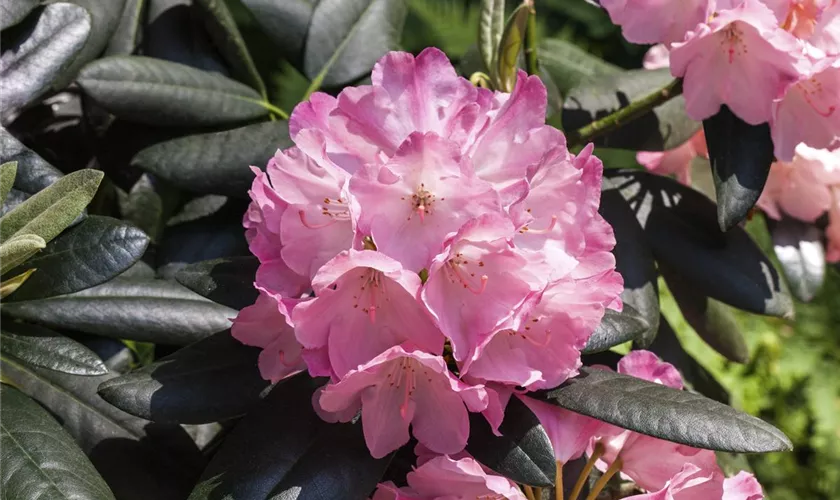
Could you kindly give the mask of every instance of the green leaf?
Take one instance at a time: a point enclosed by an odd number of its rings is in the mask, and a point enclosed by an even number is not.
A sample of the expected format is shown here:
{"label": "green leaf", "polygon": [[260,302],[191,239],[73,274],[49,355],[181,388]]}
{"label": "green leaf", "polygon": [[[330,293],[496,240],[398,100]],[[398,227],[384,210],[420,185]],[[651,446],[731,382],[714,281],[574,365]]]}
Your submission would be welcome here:
{"label": "green leaf", "polygon": [[497,51],[500,45],[505,22],[505,0],[482,0],[478,39],[478,45],[482,60],[485,66],[485,70],[490,74],[495,70]]}
{"label": "green leaf", "polygon": [[774,159],[773,145],[768,124],[751,125],[738,118],[725,104],[717,114],[703,121],[703,125],[713,173],[718,207],[718,222],[722,231],[727,231],[745,219],[759,198],[769,174],[770,167]]}
{"label": "green leaf", "polygon": [[266,88],[237,26],[224,0],[196,0],[195,5],[202,14],[206,28],[214,44],[239,80],[249,85],[258,91],[262,97],[266,98]]}
{"label": "green leaf", "polygon": [[193,0],[156,0],[149,2],[143,38],[142,52],[145,56],[181,64],[205,71],[225,76],[229,76],[229,70],[221,59],[195,9]]}
{"label": "green leaf", "polygon": [[551,77],[561,94],[565,95],[574,88],[588,84],[600,78],[611,77],[622,72],[621,68],[606,62],[575,45],[565,40],[550,38],[541,41],[538,50],[540,62],[540,67],[545,69]]}
{"label": "green leaf", "polygon": [[[668,69],[660,70],[636,70],[626,71],[613,75],[605,75],[584,83],[570,91],[566,96],[562,118],[564,130],[575,130],[587,125],[593,121],[604,117],[661,88],[673,80]],[[693,136],[700,128],[700,124],[692,120],[686,115],[684,98],[679,96],[670,100],[612,133],[594,139],[596,146],[613,148],[649,151],[661,151],[674,148],[681,145]]]}
{"label": "green leaf", "polygon": [[698,448],[734,452],[761,452],[784,451],[792,449],[791,441],[780,431],[766,422],[700,395],[671,388],[660,384],[598,368],[581,367],[581,375],[568,381],[564,386],[543,393],[543,398],[548,402],[569,410],[627,429],[654,437]]}
{"label": "green leaf", "polygon": [[37,401],[59,420],[106,481],[116,497],[121,500],[184,500],[204,462],[196,446],[182,426],[156,424],[131,416],[110,405],[96,394],[97,385],[117,375],[80,376],[29,366],[12,356],[3,353],[0,362],[4,378]]}
{"label": "green leaf", "polygon": [[13,300],[17,301],[34,300],[77,292],[105,282],[117,276],[130,267],[141,258],[149,243],[149,239],[140,229],[112,218],[100,216],[89,216],[79,224],[66,231],[47,245],[45,249],[25,263],[25,267],[37,268],[39,272],[31,277],[14,295]]}
{"label": "green leaf", "polygon": [[104,52],[105,56],[118,55],[129,55],[135,52],[141,41],[143,19],[147,0],[125,0],[125,4],[118,24],[113,33]]}
{"label": "green leaf", "polygon": [[703,195],[669,178],[639,171],[609,169],[604,173],[619,189],[634,211],[657,261],[670,267],[690,283],[698,292],[737,308],[756,313],[784,317],[793,316],[793,304],[772,264],[742,228],[737,227],[725,233],[719,231],[715,204]]}
{"label": "green leaf", "polygon": [[34,9],[38,6],[40,0],[0,0],[0,30],[5,30],[21,21]]}
{"label": "green leaf", "polygon": [[226,330],[177,351],[161,360],[125,375],[106,381],[99,387],[98,392],[105,400],[127,413],[156,422],[190,424],[208,423],[243,415],[260,400],[260,395],[270,384],[261,378],[257,365],[260,349],[243,345],[232,337]]}
{"label": "green leaf", "polygon": [[209,260],[188,265],[177,272],[175,277],[178,282],[195,292],[216,302],[235,309],[241,309],[254,303],[259,293],[254,287],[255,276],[260,263],[254,256],[247,257],[233,257]]}
{"label": "green leaf", "polygon": [[109,372],[101,359],[92,351],[83,345],[58,333],[36,325],[19,323],[5,320],[2,327],[0,349],[5,354],[11,355],[30,365],[76,375],[102,375]]}
{"label": "green leaf", "polygon": [[111,0],[107,1],[97,0],[67,0],[84,8],[89,13],[91,24],[90,35],[81,50],[73,58],[69,66],[61,72],[60,76],[52,85],[53,90],[63,89],[73,81],[82,67],[102,54],[117,27],[123,12],[126,0]]}
{"label": "green leaf", "polygon": [[299,68],[303,66],[304,46],[308,29],[317,0],[287,0],[280,2],[273,0],[241,0],[251,10],[254,18],[264,31],[274,42],[283,55]]}
{"label": "green leaf", "polygon": [[810,302],[821,288],[825,279],[826,270],[825,253],[822,237],[822,232],[816,226],[786,216],[780,221],[771,220],[768,216],[767,221],[773,243],[774,252],[780,263],[782,271],[796,298],[804,302]]}
{"label": "green leaf", "polygon": [[4,280],[0,284],[0,299],[6,298],[17,290],[36,270],[35,269],[31,269],[11,278]]}
{"label": "green leaf", "polygon": [[368,75],[376,61],[388,52],[397,48],[407,11],[406,0],[320,0],[314,8],[305,43],[303,62],[304,73],[313,83],[313,87],[338,87]]}
{"label": "green leaf", "polygon": [[13,186],[17,170],[18,163],[15,161],[10,161],[0,165],[0,204],[5,203],[6,198]]}
{"label": "green leaf", "polygon": [[166,180],[176,186],[187,191],[245,197],[254,179],[250,166],[263,168],[279,149],[284,149],[292,145],[286,120],[251,125],[227,131],[187,136],[156,144],[137,153],[132,160],[132,164]]}
{"label": "green leaf", "polygon": [[650,330],[650,326],[641,313],[625,302],[621,313],[607,308],[601,321],[587,341],[585,346],[580,352],[584,354],[593,354],[609,350],[613,347],[641,337]]}
{"label": "green leaf", "polygon": [[3,102],[2,119],[4,123],[10,121],[19,111],[45,94],[62,72],[82,50],[91,34],[91,20],[89,14],[80,6],[66,3],[53,3],[35,12],[27,22],[26,29],[19,30],[17,39],[5,44],[0,61],[0,84],[3,89]]}
{"label": "green leaf", "polygon": [[25,146],[4,128],[0,126],[0,158],[4,162],[14,161],[18,163],[17,173],[14,180],[14,188],[27,194],[31,195],[49,186],[63,176],[61,172]]}
{"label": "green leaf", "polygon": [[105,482],[82,451],[47,411],[18,390],[5,385],[0,385],[0,443],[3,449],[3,461],[4,471],[1,484],[4,498],[51,500],[67,500],[81,498],[88,500],[113,500],[114,496]]}
{"label": "green leaf", "polygon": [[123,119],[158,126],[207,126],[238,123],[265,116],[267,112],[258,93],[245,85],[217,74],[203,71],[185,65],[139,56],[113,56],[97,60],[83,68],[78,78],[78,83],[88,95],[106,110]]}
{"label": "green leaf", "polygon": [[2,266],[0,266],[0,274],[5,274],[10,270],[19,265],[27,261],[28,259],[46,246],[45,241],[39,236],[31,234],[20,234],[12,238],[0,245],[0,261],[2,261]]}
{"label": "green leaf", "polygon": [[683,279],[681,275],[660,262],[660,272],[665,280],[686,321],[704,341],[716,351],[731,361],[744,364],[749,361],[749,349],[737,323],[727,306],[698,292],[689,281]]}
{"label": "green leaf", "polygon": [[554,484],[556,473],[556,467],[553,449],[545,430],[536,417],[518,398],[512,397],[505,409],[503,421],[499,428],[501,436],[495,435],[484,416],[479,413],[470,413],[470,435],[466,450],[483,464],[506,477],[516,482],[533,486],[548,487]]}
{"label": "green leaf", "polygon": [[118,190],[117,194],[121,217],[125,220],[134,224],[144,231],[152,242],[156,242],[160,239],[165,223],[165,212],[173,211],[177,202],[178,194],[174,188],[157,180],[153,180],[149,174],[142,174],[127,194]]}
{"label": "green leaf", "polygon": [[360,424],[329,424],[321,420],[312,409],[311,396],[320,383],[302,374],[280,382],[256,408],[239,421],[219,448],[190,496],[189,500],[270,498],[350,500],[366,498],[374,488],[387,467],[389,459],[373,460],[364,442]]}
{"label": "green leaf", "polygon": [[3,308],[5,313],[17,318],[38,323],[55,328],[63,328],[110,337],[173,345],[186,345],[228,328],[236,311],[215,303],[196,294],[176,283],[162,280],[135,280],[115,279],[107,283],[72,294],[31,301],[4,303]]}
{"label": "green leaf", "polygon": [[495,75],[498,88],[504,92],[511,92],[515,85],[517,76],[519,55],[524,44],[525,34],[530,7],[523,2],[511,15],[506,22],[495,59],[496,65]]}
{"label": "green leaf", "polygon": [[49,242],[59,234],[77,218],[94,196],[103,177],[103,172],[89,169],[84,169],[62,177],[53,184],[34,195],[22,203],[9,213],[0,218],[0,240],[5,241],[17,234],[33,234],[41,237],[45,242]]}

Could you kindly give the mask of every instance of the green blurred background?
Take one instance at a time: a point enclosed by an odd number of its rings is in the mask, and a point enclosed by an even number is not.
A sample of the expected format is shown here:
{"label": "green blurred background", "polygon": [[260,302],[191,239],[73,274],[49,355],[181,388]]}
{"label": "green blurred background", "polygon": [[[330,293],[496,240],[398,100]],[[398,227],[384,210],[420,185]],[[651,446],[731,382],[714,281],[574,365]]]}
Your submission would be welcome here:
{"label": "green blurred background", "polygon": [[[818,499],[840,499],[840,329],[840,273],[830,265],[824,288],[811,304],[797,304],[795,322],[762,317],[736,311],[737,319],[750,348],[751,361],[744,366],[728,361],[711,349],[690,329],[662,281],[662,312],[675,329],[686,350],[711,372],[729,392],[732,405],[775,424],[792,439],[796,449],[790,453],[736,457],[732,462],[738,468],[751,468],[759,478],[770,500]],[[535,0],[540,39],[553,38],[568,41],[617,66],[624,68],[639,68],[647,47],[627,43],[605,13],[583,0]],[[474,57],[479,15],[479,0],[407,0],[410,10],[403,34],[402,48],[416,53],[429,45],[444,49],[456,65],[469,65],[469,57]],[[304,94],[309,82],[289,64],[278,57],[276,50],[238,0],[228,0],[269,88],[269,97],[276,104],[290,111]],[[768,255],[772,255],[772,248],[764,221],[759,214],[748,225],[748,230]],[[633,153],[614,151],[599,152],[608,167],[633,167]],[[512,9],[519,1],[508,0],[508,8]]]}

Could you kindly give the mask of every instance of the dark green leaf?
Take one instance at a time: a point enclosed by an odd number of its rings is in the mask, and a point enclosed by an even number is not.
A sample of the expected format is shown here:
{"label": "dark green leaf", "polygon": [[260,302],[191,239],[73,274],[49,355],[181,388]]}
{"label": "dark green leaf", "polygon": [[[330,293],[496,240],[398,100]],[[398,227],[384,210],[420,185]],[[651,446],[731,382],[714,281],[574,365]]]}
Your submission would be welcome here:
{"label": "dark green leaf", "polygon": [[686,387],[723,404],[729,404],[729,395],[726,389],[715,379],[713,375],[684,350],[671,325],[662,317],[659,324],[659,331],[654,341],[647,349],[656,354],[663,360],[675,366],[681,372]]}
{"label": "dark green leaf", "polygon": [[118,24],[111,37],[105,50],[105,55],[129,55],[135,52],[140,43],[142,32],[142,26],[147,0],[125,0],[123,11]]}
{"label": "dark green leaf", "polygon": [[[307,452],[322,432],[331,425],[321,420],[314,412],[311,401],[312,392],[320,385],[304,373],[280,382],[259,404],[240,421],[227,437],[204,471],[188,500],[201,500],[266,498]],[[335,448],[332,453],[339,454],[341,450]]]}
{"label": "dark green leaf", "polygon": [[691,284],[698,292],[743,310],[782,317],[792,317],[793,304],[772,264],[742,228],[737,227],[725,233],[719,232],[715,204],[703,195],[669,178],[640,171],[620,170],[608,170],[604,173],[617,187],[635,212],[657,261],[669,266]]}
{"label": "dark green leaf", "polygon": [[115,279],[107,283],[72,294],[32,301],[7,303],[3,305],[4,312],[18,318],[56,328],[63,328],[110,337],[175,345],[186,345],[228,328],[236,312],[202,297],[176,283],[162,280],[136,280]]}
{"label": "dark green leaf", "polygon": [[703,123],[716,190],[718,223],[722,231],[727,231],[745,219],[757,201],[765,185],[774,156],[769,124],[751,125],[738,118],[725,104],[717,114],[707,119]]}
{"label": "dark green leaf", "polygon": [[551,77],[562,95],[565,95],[574,88],[599,78],[607,77],[621,73],[620,68],[604,61],[568,41],[550,38],[540,41],[538,52],[541,68],[545,69]]}
{"label": "dark green leaf", "polygon": [[470,413],[470,435],[466,449],[481,463],[516,482],[533,486],[549,487],[555,483],[556,467],[553,449],[545,430],[536,417],[518,398],[512,396],[505,410],[504,419],[499,429],[501,436],[496,436],[492,431],[484,416],[479,413]]}
{"label": "dark green leaf", "polygon": [[186,65],[195,68],[228,76],[229,72],[213,44],[202,23],[196,14],[192,0],[149,0],[147,23],[144,32],[142,51],[144,55]]}
{"label": "dark green leaf", "polygon": [[251,125],[227,131],[183,137],[156,144],[141,151],[132,159],[132,164],[156,175],[182,189],[194,192],[246,197],[255,176],[249,166],[263,167],[278,149],[284,149],[292,145],[288,131],[288,121],[276,121]]}
{"label": "dark green leaf", "polygon": [[229,65],[238,79],[254,88],[265,98],[266,94],[265,86],[253,61],[243,38],[224,0],[196,0],[195,4],[203,15],[207,30],[216,47]]}
{"label": "dark green leaf", "polygon": [[49,242],[76,220],[96,193],[103,174],[100,170],[83,169],[63,177],[25,201],[0,219],[0,240],[5,240],[17,234],[34,234]]}
{"label": "dark green leaf", "polygon": [[17,389],[0,384],[0,444],[3,449],[3,468],[2,483],[3,497],[11,499],[67,500],[83,498],[87,500],[113,500],[114,496],[103,479],[94,468],[90,461],[49,413]]}
{"label": "dark green leaf", "polygon": [[10,121],[18,112],[48,91],[54,81],[83,48],[91,33],[91,20],[89,14],[81,6],[65,3],[54,3],[35,12],[20,29],[18,39],[4,47],[0,62],[0,85],[3,89],[3,102],[2,119],[4,123]]}
{"label": "dark green leaf", "polygon": [[11,299],[15,301],[33,300],[77,292],[103,283],[120,274],[140,259],[149,243],[148,237],[139,229],[112,218],[99,216],[89,216],[84,221],[65,232],[48,244],[45,249],[27,261],[23,267],[40,270],[21,286]]}
{"label": "dark green leaf", "polygon": [[240,83],[217,74],[206,72],[180,64],[139,56],[114,56],[97,60],[85,67],[79,75],[78,82],[89,96],[108,111],[121,118],[151,125],[178,126],[204,126],[237,123],[265,116],[268,112],[261,104],[261,98],[256,91]]}
{"label": "dark green leaf", "polygon": [[19,323],[7,320],[3,322],[1,349],[4,354],[11,355],[31,365],[71,374],[80,375],[102,375],[109,372],[101,359],[92,351],[83,345],[58,333],[36,325]]}
{"label": "dark green leaf", "polygon": [[127,413],[156,422],[191,424],[209,423],[242,415],[259,401],[260,393],[268,387],[269,383],[261,378],[257,365],[260,349],[244,345],[231,337],[230,331],[219,333],[182,349],[152,364],[117,378],[106,381],[99,388],[98,392],[104,399]]}
{"label": "dark green leaf", "polygon": [[118,202],[121,215],[123,219],[136,225],[146,233],[152,242],[158,242],[165,225],[165,212],[173,210],[177,203],[178,193],[172,188],[147,174],[143,174],[132,187],[128,193],[118,192]]}
{"label": "dark green leaf", "polygon": [[781,222],[766,218],[774,246],[774,251],[780,263],[785,277],[790,286],[795,297],[804,302],[809,302],[815,296],[822,286],[826,273],[825,252],[822,237],[822,233],[816,226],[786,216]]}
{"label": "dark green leaf", "polygon": [[250,255],[241,222],[226,220],[226,214],[213,214],[213,215],[168,227],[160,244],[157,263],[159,267],[168,264],[189,264],[207,260],[237,256],[246,256]]}
{"label": "dark green leaf", "polygon": [[496,59],[497,51],[501,41],[505,20],[505,0],[482,0],[480,22],[479,27],[478,46],[485,69],[489,74],[494,71]]}
{"label": "dark green leaf", "polygon": [[321,78],[321,86],[335,87],[351,82],[369,74],[375,62],[389,51],[395,49],[400,38],[407,11],[406,1],[402,0],[320,0],[314,8],[305,43],[303,63],[304,72],[311,81]]}
{"label": "dark green leaf", "polygon": [[719,353],[730,360],[739,363],[746,363],[749,359],[749,349],[737,323],[726,305],[707,297],[695,289],[690,282],[682,278],[680,274],[660,262],[660,271],[687,322],[703,340]]}
{"label": "dark green leaf", "polygon": [[613,347],[638,338],[650,331],[650,325],[638,311],[628,304],[624,302],[622,311],[618,312],[610,309],[606,310],[601,322],[592,334],[581,352],[586,355],[605,351]]}
{"label": "dark green leaf", "polygon": [[86,64],[102,54],[108,44],[111,37],[117,27],[123,12],[126,0],[67,0],[82,7],[88,12],[91,22],[91,28],[90,35],[81,50],[73,58],[69,67],[63,70],[58,80],[53,83],[53,89],[58,90],[63,88],[73,81],[81,68]]}
{"label": "dark green leaf", "polygon": [[259,23],[263,30],[274,42],[283,55],[298,67],[302,67],[304,47],[307,32],[317,0],[287,0],[280,2],[273,0],[241,0],[252,12],[255,20]]}
{"label": "dark green leaf", "polygon": [[5,30],[21,21],[34,9],[38,6],[40,0],[0,0],[0,30]]}
{"label": "dark green leaf", "polygon": [[131,416],[113,407],[96,394],[96,386],[116,375],[79,376],[28,366],[12,356],[3,353],[0,364],[4,378],[37,401],[54,415],[90,459],[119,500],[184,500],[204,462],[193,442],[181,426],[156,424]]}
{"label": "dark green leaf", "polygon": [[16,175],[18,162],[14,161],[9,161],[0,165],[0,204],[4,204],[7,197],[13,186]]}
{"label": "dark green leaf", "polygon": [[257,291],[254,287],[255,275],[260,263],[254,256],[248,257],[233,257],[204,261],[189,265],[178,271],[175,277],[178,282],[195,292],[216,302],[235,309],[241,309],[254,303],[258,295]]}
{"label": "dark green leaf", "polygon": [[792,443],[781,431],[759,419],[697,394],[678,390],[656,383],[602,369],[582,367],[580,376],[570,380],[563,386],[546,392],[544,396],[547,401],[572,411],[627,429],[647,435],[698,448],[736,452],[760,452],[783,451],[792,449]]}
{"label": "dark green leaf", "polygon": [[[565,99],[563,115],[563,125],[565,130],[575,130],[619,110],[635,100],[644,97],[661,88],[673,80],[668,69],[660,70],[634,70],[622,72],[611,76],[601,76],[575,88],[569,92]],[[700,124],[690,119],[685,113],[685,104],[683,96],[677,96],[614,132],[595,139],[595,145],[612,148],[651,151],[660,151],[674,148],[684,143],[699,130]]]}
{"label": "dark green leaf", "polygon": [[32,195],[57,181],[63,174],[38,155],[26,147],[4,128],[0,126],[0,158],[1,162],[14,161],[18,162],[18,169],[14,184],[14,188],[28,195]]}

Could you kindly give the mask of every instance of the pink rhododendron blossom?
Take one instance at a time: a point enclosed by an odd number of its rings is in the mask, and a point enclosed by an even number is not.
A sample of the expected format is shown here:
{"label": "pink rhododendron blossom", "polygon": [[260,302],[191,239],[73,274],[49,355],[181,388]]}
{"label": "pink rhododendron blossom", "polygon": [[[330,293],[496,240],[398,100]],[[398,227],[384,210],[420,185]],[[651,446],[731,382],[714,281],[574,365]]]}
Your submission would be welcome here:
{"label": "pink rhododendron blossom", "polygon": [[639,44],[652,43],[671,43],[683,41],[686,33],[700,23],[705,22],[712,13],[714,6],[714,0],[601,0],[600,5],[608,12],[613,23],[622,27],[622,33],[628,41]]}
{"label": "pink rhododendron blossom", "polygon": [[261,288],[256,303],[241,310],[234,320],[231,329],[232,336],[244,344],[262,348],[258,361],[260,372],[263,378],[275,383],[282,379],[306,369],[301,353],[302,348],[295,338],[295,332],[287,321],[291,301],[284,299]]}
{"label": "pink rhododendron blossom", "polygon": [[723,476],[718,471],[701,468],[687,462],[681,470],[671,478],[659,489],[650,493],[625,497],[629,500],[717,500],[724,499],[724,487]]}
{"label": "pink rhododendron blossom", "polygon": [[807,40],[813,35],[817,24],[827,6],[833,0],[762,0],[762,2],[772,10],[781,28],[793,34],[798,38]]}
{"label": "pink rhododendron blossom", "polygon": [[670,54],[671,71],[674,76],[684,77],[684,91],[687,115],[696,120],[703,120],[717,113],[724,103],[739,117],[750,124],[759,124],[770,120],[772,101],[781,96],[786,86],[799,79],[803,50],[799,41],[791,34],[779,28],[773,12],[758,0],[744,0],[737,8],[722,11],[707,24],[702,24],[688,34],[685,42],[675,44]]}
{"label": "pink rhododendron blossom", "polygon": [[741,471],[735,476],[725,479],[723,485],[723,493],[722,500],[764,500],[764,495],[760,485],[753,475],[745,471]]}
{"label": "pink rhododendron blossom", "polygon": [[470,386],[451,375],[443,358],[419,350],[409,345],[391,347],[367,363],[348,373],[338,382],[328,385],[322,393],[319,401],[321,409],[328,412],[344,412],[361,407],[363,428],[366,441],[373,457],[381,458],[409,441],[409,424],[415,438],[431,450],[443,454],[457,453],[465,447],[469,431],[468,410],[476,412],[484,410],[488,404],[486,392],[482,385]]}
{"label": "pink rhododendron blossom", "polygon": [[832,186],[840,184],[840,154],[812,148],[804,145],[798,146],[792,162],[775,162],[771,167],[767,182],[757,204],[771,218],[779,220],[783,214],[807,222],[813,222],[833,206]]}
{"label": "pink rhododendron blossom", "polygon": [[708,158],[708,151],[704,131],[701,129],[687,141],[678,147],[666,151],[656,152],[638,152],[636,156],[637,162],[650,171],[663,175],[674,175],[679,182],[689,185],[691,181],[691,168],[693,160],[698,157]]}
{"label": "pink rhododendron blossom", "polygon": [[783,161],[792,161],[797,144],[803,143],[815,148],[829,148],[840,134],[840,61],[840,57],[824,59],[814,64],[810,72],[788,89],[784,96],[774,101],[771,129],[776,157]]}
{"label": "pink rhododendron blossom", "polygon": [[302,345],[308,349],[326,348],[332,373],[339,378],[390,348],[409,340],[426,351],[435,354],[442,352],[444,338],[416,299],[421,284],[418,275],[404,270],[399,262],[378,252],[349,250],[341,253],[321,267],[312,284],[316,297],[299,305],[293,312],[296,336]]}
{"label": "pink rhododendron blossom", "polygon": [[643,59],[643,68],[650,70],[668,68],[670,63],[670,49],[665,45],[660,43],[653,46],[647,51]]}
{"label": "pink rhododendron blossom", "polygon": [[544,428],[552,444],[556,460],[564,464],[580,457],[586,450],[591,438],[596,435],[604,424],[598,420],[578,414],[551,404],[543,402],[527,396],[518,396],[537,417]]}
{"label": "pink rhododendron blossom", "polygon": [[808,39],[809,43],[821,50],[828,56],[836,56],[840,55],[840,1],[836,0],[829,0],[829,4],[822,13],[817,23],[814,27],[814,32]]}
{"label": "pink rhododendron blossom", "polygon": [[425,462],[406,476],[408,487],[398,488],[392,483],[381,483],[372,500],[426,500],[487,499],[510,500],[526,500],[525,496],[513,482],[486,469],[471,457],[456,459],[441,455]]}

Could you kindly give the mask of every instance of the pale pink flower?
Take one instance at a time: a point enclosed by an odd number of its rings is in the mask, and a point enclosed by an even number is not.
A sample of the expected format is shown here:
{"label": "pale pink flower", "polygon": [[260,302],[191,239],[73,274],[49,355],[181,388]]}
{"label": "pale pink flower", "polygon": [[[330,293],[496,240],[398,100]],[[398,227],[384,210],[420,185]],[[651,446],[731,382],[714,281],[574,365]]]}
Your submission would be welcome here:
{"label": "pale pink flower", "polygon": [[797,147],[793,162],[775,162],[771,167],[767,182],[757,204],[769,217],[778,220],[784,215],[808,222],[813,222],[832,207],[833,199],[831,186],[840,183],[840,155],[825,150],[815,149],[802,144]]}
{"label": "pale pink flower", "polygon": [[755,500],[751,498],[734,496],[730,498],[725,496],[723,476],[719,471],[704,469],[687,462],[681,469],[660,488],[650,493],[625,497],[629,500]]}
{"label": "pale pink flower", "polygon": [[771,102],[780,96],[787,85],[799,79],[804,61],[804,46],[794,36],[778,27],[777,21],[771,10],[758,0],[744,0],[736,8],[721,11],[707,24],[701,24],[687,36],[685,42],[674,44],[670,55],[671,71],[674,76],[684,78],[684,93],[688,116],[699,121],[715,115],[724,103],[737,115],[748,124],[760,124],[771,119]]}
{"label": "pale pink flower", "polygon": [[418,275],[404,269],[399,262],[379,252],[350,250],[341,253],[321,267],[312,282],[315,298],[300,304],[292,311],[296,337],[307,350],[326,348],[333,376],[340,378],[389,348],[409,340],[427,352],[438,354],[442,352],[444,337],[416,299],[421,285]]}
{"label": "pale pink flower", "polygon": [[294,301],[285,299],[264,289],[259,289],[260,293],[255,303],[241,310],[233,322],[231,329],[232,336],[246,345],[263,348],[257,360],[262,378],[275,383],[282,379],[306,369],[306,365],[301,357],[301,345],[297,342],[294,331],[288,322],[289,310],[294,305]]}
{"label": "pale pink flower", "polygon": [[410,425],[414,437],[432,451],[442,454],[454,454],[464,449],[469,433],[468,411],[480,412],[488,406],[487,393],[482,385],[470,386],[454,377],[441,357],[426,353],[406,344],[390,348],[367,363],[348,373],[338,382],[330,384],[323,391],[319,401],[321,410],[333,413],[344,412],[361,407],[361,417],[365,439],[373,457],[380,458],[408,442]]}
{"label": "pale pink flower", "polygon": [[524,395],[518,395],[519,399],[534,413],[545,430],[552,444],[556,460],[564,464],[580,457],[586,450],[591,438],[596,435],[604,423],[594,419]]}
{"label": "pale pink flower", "polygon": [[636,154],[636,160],[648,170],[661,175],[674,175],[678,181],[686,185],[691,185],[691,168],[693,160],[698,157],[707,158],[709,157],[704,131],[701,129],[686,142],[675,148],[666,151],[650,152],[641,151]]}
{"label": "pale pink flower", "polygon": [[491,185],[475,176],[469,158],[463,157],[454,143],[431,132],[426,134],[413,133],[404,141],[395,154],[385,165],[374,165],[360,170],[351,178],[350,188],[361,204],[360,231],[370,234],[377,246],[377,250],[400,261],[405,268],[417,272],[429,266],[432,260],[442,249],[442,243],[448,234],[457,230],[468,220],[483,214],[502,213],[498,195]]}
{"label": "pale pink flower", "polygon": [[809,43],[821,50],[829,56],[836,56],[840,55],[840,0],[830,0],[830,4],[822,13],[819,20],[814,28],[814,32],[808,39]]}
{"label": "pale pink flower", "polygon": [[664,44],[659,43],[653,46],[647,51],[643,59],[643,68],[650,70],[668,68],[670,63],[670,49]]}
{"label": "pale pink flower", "polygon": [[527,500],[515,483],[486,469],[478,462],[470,457],[455,459],[448,456],[439,456],[425,462],[406,476],[408,487],[398,488],[392,483],[381,483],[372,500],[467,500],[478,499]]}
{"label": "pale pink flower", "polygon": [[613,23],[622,27],[622,33],[628,41],[639,44],[654,43],[672,43],[682,41],[687,33],[700,23],[705,22],[712,13],[714,6],[714,0],[600,0],[600,5],[608,12]]}
{"label": "pale pink flower", "polygon": [[824,11],[832,0],[762,0],[762,2],[770,8],[776,16],[779,26],[799,38],[806,40],[814,34],[816,26]]}
{"label": "pale pink flower", "polygon": [[840,61],[840,57],[822,59],[814,64],[810,71],[794,84],[789,87],[783,96],[773,102],[773,115],[770,123],[776,157],[783,161],[792,161],[797,145],[804,143],[815,148],[828,148],[840,134]]}
{"label": "pale pink flower", "polygon": [[723,483],[723,493],[722,500],[763,500],[764,496],[761,486],[755,478],[754,475],[744,471],[741,471],[735,476],[725,479]]}

